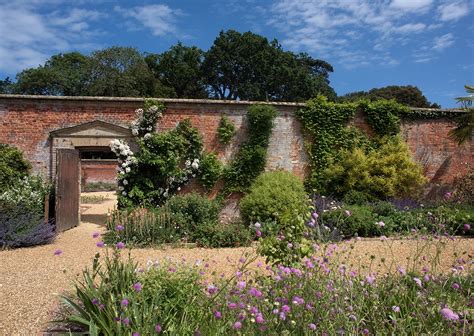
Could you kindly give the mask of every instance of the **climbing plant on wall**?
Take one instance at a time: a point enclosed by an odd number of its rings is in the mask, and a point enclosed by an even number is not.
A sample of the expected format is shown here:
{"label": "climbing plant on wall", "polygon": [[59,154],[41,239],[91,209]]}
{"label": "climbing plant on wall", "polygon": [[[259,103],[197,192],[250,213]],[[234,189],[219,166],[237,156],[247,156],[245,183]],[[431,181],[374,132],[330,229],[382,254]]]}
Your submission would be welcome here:
{"label": "climbing plant on wall", "polygon": [[[341,193],[350,190],[352,185],[358,185],[358,191],[371,193],[373,180],[388,178],[386,173],[390,173],[391,182],[396,188],[390,188],[390,196],[406,189],[402,184],[410,179],[396,180],[397,176],[407,176],[406,169],[414,170],[414,174],[410,175],[414,187],[419,187],[424,181],[421,170],[412,162],[407,146],[392,146],[391,158],[404,159],[396,164],[391,160],[380,160],[390,142],[389,138],[397,135],[400,130],[400,115],[407,113],[408,108],[393,101],[362,101],[354,103],[337,103],[329,102],[323,95],[316,98],[308,101],[305,107],[297,111],[297,116],[302,123],[305,132],[310,139],[306,144],[311,170],[310,174],[306,181],[306,185],[309,190],[327,194]],[[354,158],[359,158],[367,154],[370,159],[375,158],[382,163],[374,170],[374,164],[365,171],[361,169],[367,165],[359,165],[357,169],[360,174],[365,176],[369,179],[366,184],[361,183],[356,184],[346,180],[355,176],[341,173],[330,173],[342,170],[347,170],[355,164]],[[360,130],[352,126],[348,126],[350,120],[354,117],[357,110],[361,110],[368,123],[374,131],[375,135],[371,139]],[[382,190],[378,190],[371,194],[382,197],[389,195]],[[365,160],[365,163],[375,161]]]}
{"label": "climbing plant on wall", "polygon": [[200,174],[200,162],[203,147],[202,138],[197,129],[192,126],[189,120],[182,121],[173,129],[165,132],[155,133],[156,123],[165,109],[162,104],[152,100],[146,100],[143,109],[136,110],[137,118],[132,124],[132,131],[138,146],[138,151],[134,154],[128,144],[121,140],[116,140],[111,143],[111,149],[117,155],[119,166],[118,182],[120,191],[118,199],[119,208],[139,205],[161,205],[192,178]]}
{"label": "climbing plant on wall", "polygon": [[243,192],[247,190],[258,175],[264,170],[269,142],[273,127],[273,123],[277,113],[273,106],[265,105],[254,105],[249,108],[247,115],[248,133],[248,139],[240,148],[235,157],[225,170],[224,175],[225,182],[224,193],[237,192]]}

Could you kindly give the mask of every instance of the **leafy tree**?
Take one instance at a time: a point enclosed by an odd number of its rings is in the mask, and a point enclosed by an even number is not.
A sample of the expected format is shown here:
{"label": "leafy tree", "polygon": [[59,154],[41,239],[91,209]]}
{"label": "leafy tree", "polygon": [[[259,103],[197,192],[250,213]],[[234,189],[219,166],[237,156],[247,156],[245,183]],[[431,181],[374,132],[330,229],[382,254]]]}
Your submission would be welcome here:
{"label": "leafy tree", "polygon": [[207,98],[207,94],[202,79],[201,66],[203,58],[203,51],[196,47],[186,47],[180,42],[173,46],[167,51],[159,55],[154,54],[150,54],[145,57],[145,60],[152,71],[163,87],[169,91],[167,97],[186,98]]}
{"label": "leafy tree", "polygon": [[463,107],[467,112],[463,114],[456,120],[457,124],[456,128],[449,132],[450,137],[456,141],[460,144],[466,141],[471,139],[474,131],[474,110],[473,106],[474,98],[474,86],[469,85],[465,85],[465,88],[468,95],[464,97],[459,97],[455,99],[464,106]]}
{"label": "leafy tree", "polygon": [[332,67],[326,62],[314,59],[306,54],[295,55],[294,53],[283,51],[277,40],[269,41],[262,36],[248,32],[242,34],[233,30],[219,32],[220,33],[205,56],[202,68],[205,82],[208,86],[211,96],[221,99],[268,100],[305,100],[320,93],[327,94],[331,98],[335,98],[335,94],[327,81],[328,73],[333,71]]}
{"label": "leafy tree", "polygon": [[13,186],[19,179],[24,177],[28,175],[29,170],[31,169],[31,165],[28,161],[24,159],[23,154],[20,150],[7,144],[0,143],[0,189],[2,192]]}
{"label": "leafy tree", "polygon": [[3,80],[0,80],[0,94],[8,94],[13,93],[14,88],[14,84],[9,77],[7,77]]}
{"label": "leafy tree", "polygon": [[155,81],[152,73],[143,57],[135,48],[114,46],[106,49],[94,52],[91,56],[91,65],[89,94],[96,96],[150,96],[153,94]]}
{"label": "leafy tree", "polygon": [[70,53],[54,55],[43,65],[36,68],[32,68],[24,70],[17,75],[17,82],[15,86],[15,92],[22,94],[59,95],[68,95],[72,96],[81,95],[87,95],[87,91],[89,83],[89,75],[90,59],[78,52],[72,52]]}
{"label": "leafy tree", "polygon": [[407,86],[388,86],[380,88],[374,88],[367,92],[364,91],[352,92],[338,98],[339,101],[356,101],[362,99],[376,100],[385,99],[387,100],[394,99],[399,103],[411,107],[434,108],[440,108],[440,105],[434,103],[430,103],[420,90],[414,86],[409,85]]}

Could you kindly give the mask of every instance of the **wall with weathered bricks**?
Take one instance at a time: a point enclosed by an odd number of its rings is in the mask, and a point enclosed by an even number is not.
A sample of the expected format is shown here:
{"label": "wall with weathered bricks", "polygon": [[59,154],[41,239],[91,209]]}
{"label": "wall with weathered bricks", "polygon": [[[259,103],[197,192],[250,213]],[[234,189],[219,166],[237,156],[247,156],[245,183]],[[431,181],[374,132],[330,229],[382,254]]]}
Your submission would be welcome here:
{"label": "wall with weathered bricks", "polygon": [[101,182],[116,184],[117,182],[117,162],[114,160],[81,160],[81,178],[82,184],[94,183]]}
{"label": "wall with weathered bricks", "polygon": [[[50,176],[52,172],[52,140],[50,133],[59,129],[75,126],[83,123],[99,120],[122,126],[127,127],[134,118],[134,110],[142,106],[143,100],[139,98],[87,97],[56,97],[0,95],[0,143],[9,143],[21,149],[32,163],[36,171]],[[198,128],[203,137],[206,150],[217,152],[222,161],[228,162],[246,137],[245,119],[247,110],[252,102],[201,100],[161,99],[168,107],[158,125],[158,131],[174,128],[179,121],[189,118],[194,126]],[[424,119],[413,121],[403,121],[402,132],[415,158],[423,167],[426,175],[432,183],[451,183],[455,177],[465,174],[473,166],[474,160],[473,154],[474,146],[472,141],[459,146],[447,136],[454,124],[446,119]],[[278,111],[268,151],[267,169],[285,169],[293,172],[299,176],[304,176],[307,166],[307,162],[301,126],[293,114],[303,104],[295,103],[271,103]],[[237,133],[231,145],[223,146],[218,142],[217,131],[219,121],[222,115],[228,116],[236,125]],[[366,124],[361,115],[357,115],[354,121],[355,125],[370,132],[370,127]]]}

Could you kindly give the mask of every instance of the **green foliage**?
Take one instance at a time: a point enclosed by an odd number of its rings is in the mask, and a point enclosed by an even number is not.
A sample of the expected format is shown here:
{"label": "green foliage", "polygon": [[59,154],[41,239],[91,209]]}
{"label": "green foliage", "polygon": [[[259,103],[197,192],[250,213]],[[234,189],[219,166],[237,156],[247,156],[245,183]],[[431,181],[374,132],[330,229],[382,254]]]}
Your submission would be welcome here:
{"label": "green foliage", "polygon": [[[210,311],[201,307],[205,294],[198,282],[199,276],[196,269],[181,266],[176,272],[171,272],[167,269],[176,266],[170,265],[150,268],[147,272],[141,273],[135,272],[138,265],[130,259],[123,261],[118,252],[114,251],[112,257],[106,256],[101,264],[99,260],[99,253],[95,257],[92,269],[85,269],[82,274],[82,278],[74,283],[75,290],[74,294],[67,296],[62,296],[64,318],[59,321],[83,330],[92,335],[128,335],[137,330],[143,335],[153,335],[157,333],[155,329],[157,325],[173,334],[177,331],[181,334],[189,334],[195,331],[200,320],[205,317],[210,318]],[[137,291],[133,285],[139,284],[143,290]],[[127,302],[125,306],[123,299]]]}
{"label": "green foliage", "polygon": [[199,173],[198,178],[200,183],[208,190],[212,188],[221,176],[222,172],[222,165],[218,158],[216,154],[212,153],[203,154],[200,162]]}
{"label": "green foliage", "polygon": [[247,246],[251,243],[252,239],[251,233],[248,227],[239,222],[225,224],[213,222],[208,222],[198,227],[195,234],[197,243],[201,246],[212,248],[225,247],[232,247]]}
{"label": "green foliage", "polygon": [[170,49],[161,54],[149,54],[145,56],[145,60],[150,68],[153,72],[155,77],[163,87],[158,90],[159,97],[164,93],[166,97],[185,98],[207,98],[207,94],[203,80],[201,70],[203,55],[203,51],[194,46],[190,47],[184,46],[180,41],[175,45],[170,47]]}
{"label": "green foliage", "polygon": [[176,128],[166,132],[150,134],[147,138],[140,139],[138,143],[140,148],[135,157],[136,161],[132,170],[121,175],[121,180],[128,182],[123,184],[122,198],[119,194],[119,207],[126,207],[136,205],[158,205],[162,204],[185,184],[191,177],[197,173],[199,160],[202,150],[202,138],[197,129],[191,126],[190,120],[184,120],[178,124]]}
{"label": "green foliage", "polygon": [[0,193],[0,203],[6,206],[13,206],[21,203],[24,208],[42,213],[44,210],[44,206],[45,196],[52,191],[52,186],[48,183],[40,176],[32,176],[28,175],[16,181],[11,185],[10,185]]}
{"label": "green foliage", "polygon": [[331,191],[336,195],[341,196],[352,190],[364,193],[373,198],[400,197],[417,195],[426,181],[421,169],[412,159],[408,147],[399,137],[395,138],[386,138],[382,140],[380,147],[376,150],[371,150],[366,154],[363,150],[356,148],[351,151],[342,151],[340,160],[332,163],[323,172],[322,176],[325,183],[324,190]]}
{"label": "green foliage", "polygon": [[273,121],[276,116],[276,111],[274,107],[267,105],[254,105],[249,108],[247,116],[248,130],[248,139],[241,147],[233,160],[224,172],[225,184],[225,192],[243,192],[247,190],[255,179],[264,169],[266,161],[267,149],[269,143],[269,139],[273,128]]}
{"label": "green foliage", "polygon": [[220,120],[219,125],[217,131],[220,143],[225,144],[225,145],[230,143],[236,131],[235,129],[235,125],[230,121],[228,117],[224,116],[222,116]]}
{"label": "green foliage", "polygon": [[303,184],[300,179],[291,173],[283,171],[266,172],[259,176],[252,185],[248,194],[241,199],[240,204],[240,209],[242,218],[246,224],[252,224],[259,221],[265,229],[265,224],[269,224],[275,222],[278,224],[286,213],[290,211],[296,215],[302,215],[308,211],[308,199]]}
{"label": "green foliage", "polygon": [[462,177],[455,180],[454,185],[453,197],[452,200],[459,203],[463,203],[474,204],[474,169],[471,169],[466,175]]}
{"label": "green foliage", "polygon": [[284,52],[277,40],[269,41],[264,37],[250,32],[241,33],[231,30],[221,32],[209,50],[205,53],[202,68],[205,83],[210,86],[210,96],[222,99],[263,100],[304,100],[321,93],[335,96],[334,90],[328,84],[328,73],[333,71],[332,66],[324,61],[314,59],[306,54],[295,55],[291,52]]}
{"label": "green foliage", "polygon": [[390,86],[379,88],[374,88],[367,92],[362,91],[349,93],[343,96],[338,97],[338,101],[343,102],[353,101],[358,101],[362,99],[367,99],[371,101],[382,100],[394,100],[403,105],[412,107],[429,108],[441,108],[437,103],[430,103],[417,87],[408,85],[409,86]]}
{"label": "green foliage", "polygon": [[385,100],[379,100],[374,102],[364,101],[359,102],[359,107],[363,110],[367,122],[377,134],[381,136],[398,134],[400,130],[400,120],[399,115],[408,111],[409,109],[393,100],[389,101]]}
{"label": "green foliage", "polygon": [[460,144],[472,139],[472,135],[474,132],[474,109],[473,105],[474,101],[474,86],[465,85],[466,92],[468,95],[464,97],[460,97],[456,98],[458,102],[462,104],[465,111],[466,112],[462,114],[455,119],[457,125],[454,129],[450,131],[449,136]]}
{"label": "green foliage", "polygon": [[316,98],[308,101],[305,107],[297,111],[297,116],[302,123],[305,131],[311,139],[307,146],[309,161],[310,159],[311,172],[307,180],[308,189],[321,189],[321,172],[328,166],[328,162],[337,152],[340,148],[350,148],[362,137],[358,136],[354,137],[355,129],[348,132],[345,126],[352,119],[355,114],[356,105],[351,103],[345,103],[341,104],[330,102],[323,96],[319,96]]}
{"label": "green foliage", "polygon": [[0,143],[0,190],[5,190],[14,185],[20,179],[26,176],[31,168],[31,164],[26,160],[25,160],[21,151],[9,145]]}
{"label": "green foliage", "polygon": [[305,223],[305,218],[293,211],[289,211],[279,218],[279,222],[272,226],[266,225],[266,233],[260,241],[258,249],[258,253],[266,258],[266,262],[275,265],[295,265],[301,261],[304,257],[308,257],[312,252],[312,241],[306,238],[307,229]]}

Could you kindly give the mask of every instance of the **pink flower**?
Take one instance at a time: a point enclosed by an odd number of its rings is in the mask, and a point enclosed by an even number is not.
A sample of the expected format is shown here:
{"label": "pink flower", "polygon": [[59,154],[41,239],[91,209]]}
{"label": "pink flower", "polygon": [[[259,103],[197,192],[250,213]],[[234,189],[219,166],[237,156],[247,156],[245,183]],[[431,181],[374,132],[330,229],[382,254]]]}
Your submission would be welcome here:
{"label": "pink flower", "polygon": [[452,193],[450,192],[446,192],[444,196],[445,199],[450,199],[452,197]]}
{"label": "pink flower", "polygon": [[457,283],[453,283],[452,288],[456,290],[458,290],[460,287],[461,286]]}
{"label": "pink flower", "polygon": [[115,228],[117,232],[118,230],[119,232],[124,230],[124,226],[119,224],[118,226],[117,224]]}
{"label": "pink flower", "polygon": [[215,285],[211,284],[207,287],[207,292],[211,295],[215,294],[216,293],[218,289]]}
{"label": "pink flower", "polygon": [[96,243],[96,246],[100,248],[104,247],[105,245],[106,244],[102,241],[100,241]]}
{"label": "pink flower", "polygon": [[216,319],[221,319],[222,317],[222,315],[220,311],[216,311],[215,310],[214,315]]}
{"label": "pink flower", "polygon": [[400,312],[400,308],[397,306],[392,306],[392,310],[397,313]]}
{"label": "pink flower", "polygon": [[313,323],[311,323],[308,325],[309,329],[314,330],[316,330],[316,325]]}
{"label": "pink flower", "polygon": [[246,282],[244,281],[239,281],[237,284],[237,288],[241,290],[243,290],[246,286]]}
{"label": "pink flower", "polygon": [[124,306],[128,306],[129,302],[127,299],[123,299],[121,302],[121,305]]}
{"label": "pink flower", "polygon": [[382,228],[383,226],[384,228],[385,224],[383,221],[378,221],[380,222],[376,222],[377,225]]}
{"label": "pink flower", "polygon": [[415,277],[413,279],[417,285],[421,288],[423,287],[422,284],[422,282],[419,278]]}
{"label": "pink flower", "polygon": [[348,210],[345,210],[345,213],[347,217],[349,217],[353,214]]}
{"label": "pink flower", "polygon": [[242,327],[242,323],[238,321],[234,323],[233,328],[237,330],[241,329]]}
{"label": "pink flower", "polygon": [[260,230],[256,230],[256,235],[257,237],[261,237],[262,236],[262,232]]}
{"label": "pink flower", "polygon": [[142,286],[140,282],[135,283],[132,287],[133,287],[133,288],[136,292],[140,292],[142,290]]}
{"label": "pink flower", "polygon": [[316,221],[318,219],[319,215],[315,212],[314,213],[313,211],[312,216]]}
{"label": "pink flower", "polygon": [[463,227],[463,231],[468,232],[466,231],[470,231],[471,227],[470,224],[464,224]]}
{"label": "pink flower", "polygon": [[453,312],[451,309],[447,308],[444,308],[440,310],[440,313],[445,320],[454,321],[458,320],[459,319],[459,315]]}
{"label": "pink flower", "polygon": [[119,242],[116,244],[116,248],[118,249],[122,249],[125,248],[125,244],[123,242]]}
{"label": "pink flower", "polygon": [[94,232],[92,235],[93,238],[98,238],[100,235],[100,233],[98,232]]}
{"label": "pink flower", "polygon": [[366,278],[367,282],[372,285],[373,284],[375,280],[375,276],[371,275],[367,275]]}
{"label": "pink flower", "polygon": [[255,321],[256,321],[257,324],[263,324],[265,321],[262,314],[260,312],[256,317]]}
{"label": "pink flower", "polygon": [[162,330],[162,328],[160,324],[156,324],[158,325],[155,325],[155,331],[156,333],[160,333]]}
{"label": "pink flower", "polygon": [[402,266],[398,266],[397,269],[397,270],[401,275],[405,275],[406,273],[405,267],[404,269]]}
{"label": "pink flower", "polygon": [[287,305],[283,305],[281,309],[283,313],[284,312],[285,313],[290,311],[290,307]]}
{"label": "pink flower", "polygon": [[54,251],[54,255],[58,256],[62,254],[64,252],[60,249],[58,249]]}

